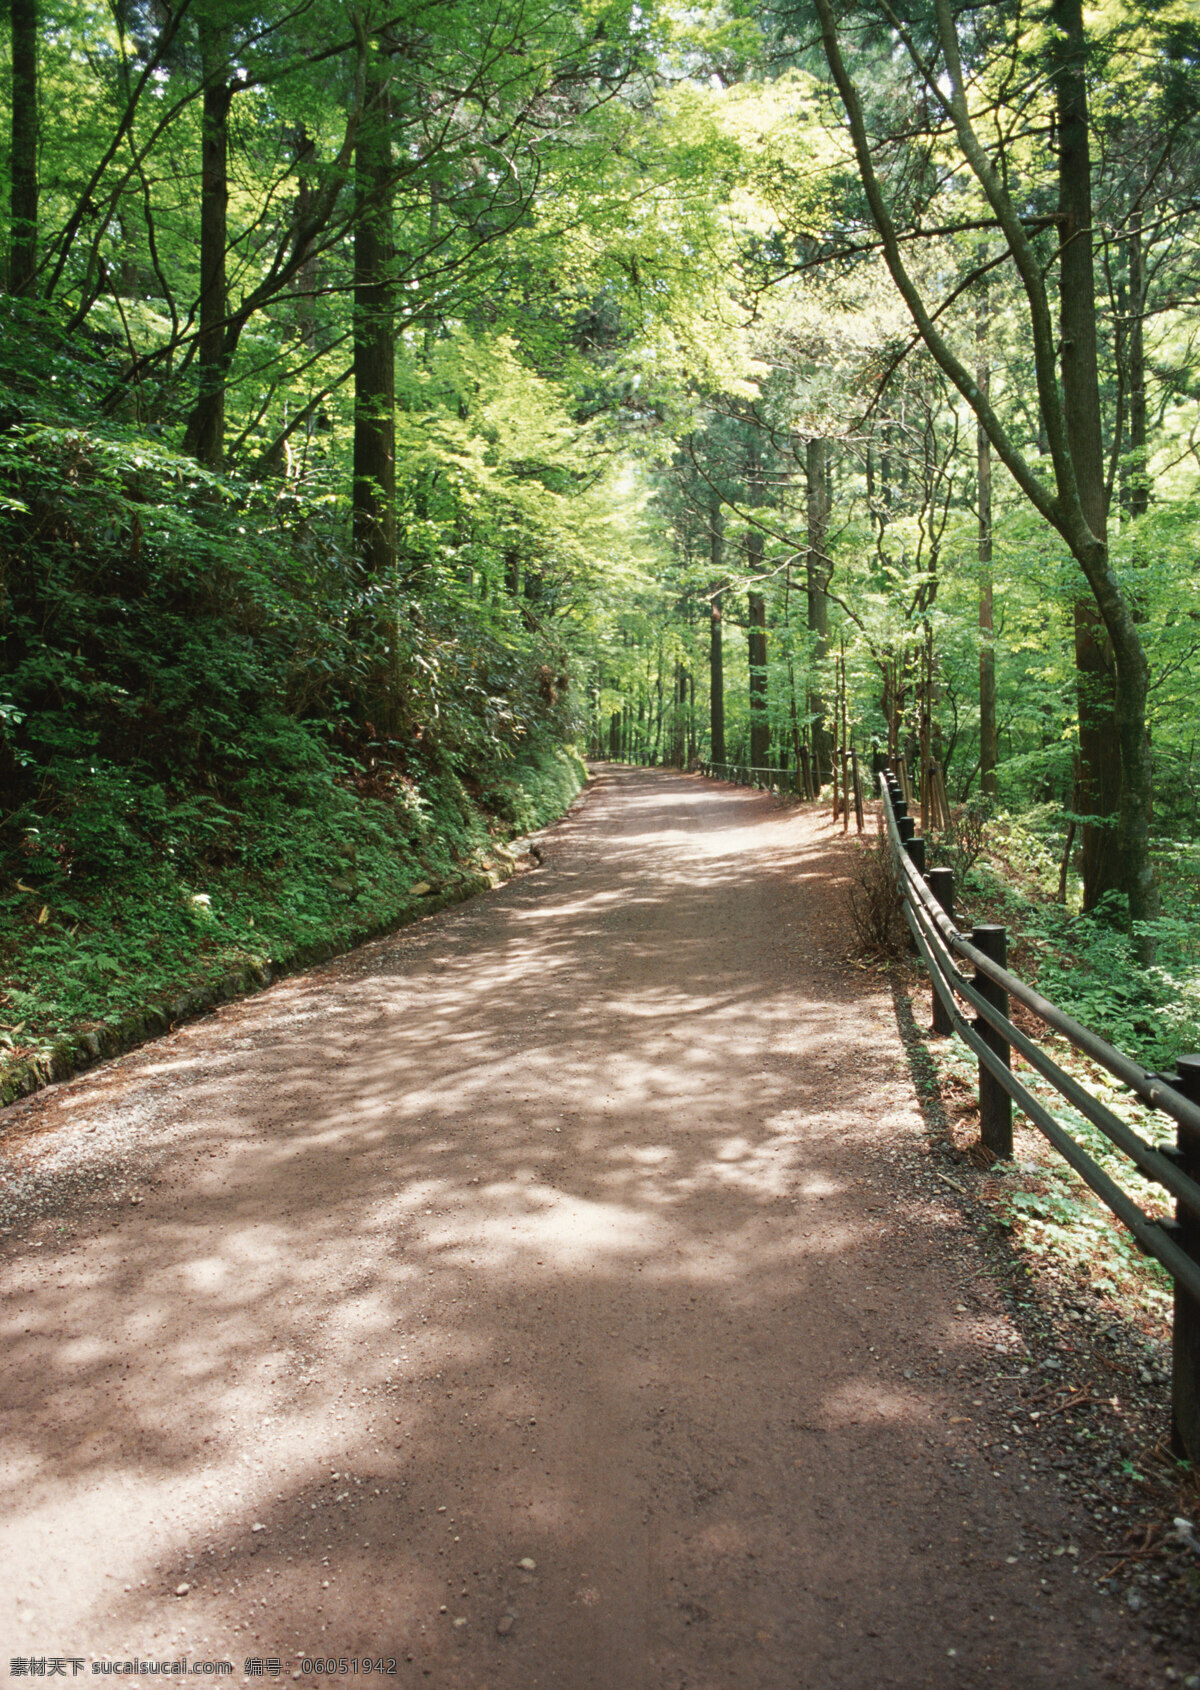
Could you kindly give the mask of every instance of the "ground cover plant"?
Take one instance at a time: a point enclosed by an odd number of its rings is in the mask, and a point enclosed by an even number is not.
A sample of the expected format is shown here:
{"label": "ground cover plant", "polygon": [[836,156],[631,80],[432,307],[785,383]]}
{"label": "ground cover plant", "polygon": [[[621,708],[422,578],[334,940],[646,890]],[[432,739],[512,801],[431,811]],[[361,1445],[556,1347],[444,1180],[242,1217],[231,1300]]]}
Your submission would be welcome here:
{"label": "ground cover plant", "polygon": [[[561,815],[585,776],[566,744],[575,726],[569,661],[528,632],[514,638],[490,610],[463,625],[460,603],[428,593],[400,648],[387,629],[352,607],[367,598],[352,561],[338,546],[338,519],[318,499],[280,514],[276,494],[200,468],[131,427],[88,420],[77,391],[62,403],[11,369],[6,428],[0,432],[0,651],[0,1071],[42,1059],[63,1036],[92,1031],[142,1004],[397,918],[410,903],[481,867],[492,844]],[[390,682],[387,730],[379,725],[383,666]],[[545,656],[554,657],[560,690],[545,686]]]}

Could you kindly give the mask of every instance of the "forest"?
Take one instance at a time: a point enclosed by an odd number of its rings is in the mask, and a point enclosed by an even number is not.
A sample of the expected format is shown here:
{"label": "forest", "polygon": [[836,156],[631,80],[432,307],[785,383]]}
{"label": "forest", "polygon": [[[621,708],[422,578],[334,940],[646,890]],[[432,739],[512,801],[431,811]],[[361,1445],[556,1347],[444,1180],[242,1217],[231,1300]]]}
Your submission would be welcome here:
{"label": "forest", "polygon": [[901,764],[933,847],[964,866],[980,841],[1062,1001],[1146,1059],[1200,1046],[1197,493],[1200,486],[1200,19],[1189,0],[801,1],[770,6],[619,0],[361,0],[7,0],[0,319],[0,1040],[11,1063],[172,985],[388,914],[490,859],[497,842],[559,814],[583,779],[581,757],[761,767],[783,791],[829,798],[846,748]]}

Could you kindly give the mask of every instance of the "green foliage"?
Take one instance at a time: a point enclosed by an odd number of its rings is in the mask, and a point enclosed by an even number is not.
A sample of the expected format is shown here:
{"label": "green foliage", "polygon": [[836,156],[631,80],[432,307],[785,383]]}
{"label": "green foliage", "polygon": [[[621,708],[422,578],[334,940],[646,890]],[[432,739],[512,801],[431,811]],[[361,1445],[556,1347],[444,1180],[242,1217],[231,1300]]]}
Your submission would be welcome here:
{"label": "green foliage", "polygon": [[[583,779],[578,759],[559,747],[574,727],[576,659],[561,635],[512,602],[499,581],[480,594],[478,576],[430,556],[416,591],[392,592],[381,615],[342,541],[342,510],[314,489],[281,502],[274,490],[203,471],[130,424],[98,422],[66,392],[42,394],[26,350],[0,403],[0,609],[0,1034],[15,1050],[100,1021],[161,991],[391,916],[417,883],[444,884],[479,860],[495,829],[541,825],[563,809]],[[532,548],[531,517],[510,516],[508,535]],[[385,724],[374,721],[382,673],[392,704]]]}
{"label": "green foliage", "polygon": [[[172,13],[87,5],[45,13],[38,298],[0,298],[0,901],[30,955],[105,927],[132,934],[155,906],[157,955],[240,954],[243,904],[262,930],[336,919],[327,891],[352,850],[389,899],[440,850],[476,851],[481,809],[524,831],[562,804],[576,775],[571,742],[686,766],[709,746],[711,601],[721,593],[726,755],[749,758],[748,595],[764,601],[769,761],[787,761],[839,712],[864,761],[876,745],[944,769],[954,821],[931,849],[974,894],[982,841],[1052,994],[1137,1052],[1200,1044],[1195,673],[1197,633],[1196,305],[1176,277],[1194,242],[1196,102],[1181,71],[1191,37],[1173,8],[1093,17],[1096,226],[1105,230],[1100,346],[1112,561],[1151,659],[1159,863],[1166,899],[1154,969],[1133,965],[1117,907],[1078,921],[1078,688],[1073,647],[1082,578],[1063,541],[1002,474],[995,477],[990,565],[980,564],[975,417],[923,351],[879,257],[855,170],[804,33],[786,10],[461,0],[422,10],[252,7],[230,0]],[[1046,467],[1027,316],[1007,263],[976,279],[979,198],[928,121],[929,103],[879,7],[856,4],[868,112],[920,286],[944,289],[937,321],[970,368],[985,358],[996,417],[1030,463]],[[388,69],[397,543],[393,565],[366,578],[351,540],[354,141],[367,63]],[[203,86],[231,81],[224,474],[201,469],[178,451],[197,391],[199,172]],[[1003,173],[1037,213],[1053,198],[1052,156],[1032,142],[1051,117],[1041,23],[1005,4],[970,41],[970,76],[995,107]],[[1001,751],[995,817],[980,800],[980,655],[995,657]],[[809,442],[828,443],[829,532],[810,548]],[[1149,437],[1140,456],[1130,445],[1133,322],[1144,334]],[[61,967],[100,999],[118,947]],[[1030,73],[1029,107],[1010,108],[1009,56]],[[295,872],[286,915],[253,889]],[[995,586],[995,636],[978,625],[986,581]],[[1133,301],[1135,216],[1145,299]]]}
{"label": "green foliage", "polygon": [[1065,831],[1055,806],[1033,806],[1021,816],[1000,811],[989,824],[983,854],[971,887],[973,916],[1004,922],[1017,955],[1016,971],[1079,1020],[1151,1069],[1172,1066],[1176,1055],[1200,1048],[1200,936],[1194,915],[1200,899],[1200,867],[1194,847],[1181,844],[1159,855],[1165,914],[1148,927],[1156,942],[1156,962],[1150,967],[1139,965],[1119,900],[1110,900],[1087,916],[1057,901],[1059,863]]}
{"label": "green foliage", "polygon": [[563,813],[586,780],[586,766],[572,747],[550,747],[534,756],[522,756],[506,768],[493,774],[480,795],[486,807],[512,828],[515,834],[521,835],[537,830]]}
{"label": "green foliage", "polygon": [[930,866],[947,866],[953,871],[955,888],[964,888],[969,884],[972,872],[988,842],[989,830],[995,808],[992,800],[982,795],[978,795],[966,802],[952,807],[950,813],[950,825],[938,835],[930,835],[930,845],[927,855]]}
{"label": "green foliage", "polygon": [[[245,800],[236,815],[188,799],[163,812],[159,849],[152,849],[142,829],[148,806],[144,795],[135,826],[116,806],[117,822],[102,831],[103,858],[116,866],[111,874],[94,870],[87,882],[59,873],[54,884],[9,883],[0,899],[0,1044],[19,1052],[45,1048],[63,1033],[95,1027],[157,996],[174,994],[248,964],[262,963],[355,928],[386,923],[413,902],[418,884],[437,888],[478,866],[492,842],[493,829],[541,825],[560,815],[586,778],[578,758],[551,747],[512,765],[500,786],[505,814],[498,819],[448,771],[427,770],[420,780],[393,775],[386,797],[364,793],[365,777],[347,786],[336,763],[314,757],[303,790],[278,791],[262,767],[255,798]],[[111,788],[95,797],[96,822],[114,811]],[[271,741],[274,752],[287,752],[288,741]]]}

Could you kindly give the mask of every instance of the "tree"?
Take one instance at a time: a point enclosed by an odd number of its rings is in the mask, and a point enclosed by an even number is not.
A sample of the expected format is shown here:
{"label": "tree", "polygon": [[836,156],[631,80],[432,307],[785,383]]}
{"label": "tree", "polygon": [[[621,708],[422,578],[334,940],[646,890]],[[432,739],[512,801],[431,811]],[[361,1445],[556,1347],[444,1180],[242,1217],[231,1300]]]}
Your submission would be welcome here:
{"label": "tree", "polygon": [[10,0],[12,69],[9,291],[19,295],[33,292],[36,272],[38,243],[38,173],[37,162],[39,138],[38,97],[38,0]]}
{"label": "tree", "polygon": [[355,159],[356,223],[354,233],[354,426],[352,502],[354,543],[365,573],[377,582],[386,580],[395,562],[396,544],[394,278],[391,199],[393,182],[388,66],[380,44],[363,40],[361,47],[369,68],[364,79],[363,108],[357,128]]}
{"label": "tree", "polygon": [[709,592],[710,612],[709,674],[710,682],[710,755],[713,762],[723,765],[726,761],[723,633],[722,620],[722,601],[725,590],[723,567],[724,533],[724,518],[719,498],[710,489],[709,512],[709,549],[711,572]]}
{"label": "tree", "polygon": [[[1043,67],[1053,89],[1059,143],[1056,227],[1062,361],[1043,264],[1027,217],[1018,206],[1009,161],[984,145],[971,110],[988,97],[989,41],[983,26],[969,34],[966,58],[949,0],[935,0],[928,31],[909,26],[882,0],[875,13],[909,54],[923,101],[941,114],[945,129],[929,135],[927,147],[951,143],[976,182],[988,222],[1000,230],[1023,289],[1033,350],[1039,416],[1050,458],[1050,481],[1032,465],[967,366],[904,254],[901,232],[879,170],[866,110],[842,52],[842,33],[829,0],[815,0],[826,58],[847,117],[854,157],[890,274],[929,352],[975,413],[998,457],[1034,508],[1063,538],[1091,590],[1076,616],[1076,647],[1081,676],[1080,741],[1090,819],[1085,830],[1085,901],[1090,908],[1112,890],[1127,893],[1131,918],[1141,923],[1157,916],[1158,904],[1149,848],[1153,774],[1146,723],[1148,666],[1133,612],[1108,559],[1104,465],[1101,437],[1086,72],[1087,44],[1080,0],[1054,0],[1050,8],[1051,44]],[[1113,760],[1119,786],[1116,835],[1107,833]],[[1111,684],[1115,735],[1105,734],[1103,699]],[[1021,49],[1023,25],[1014,23],[1007,47]],[[1112,653],[1111,682],[1105,642]]]}
{"label": "tree", "polygon": [[[978,546],[980,573],[979,610],[980,647],[979,660],[979,761],[981,789],[987,798],[995,799],[998,791],[997,770],[996,676],[994,638],[993,519],[991,446],[986,430],[976,418]],[[986,277],[981,285],[975,327],[977,355],[976,382],[984,401],[990,400],[990,371],[988,357],[988,298]],[[987,264],[987,244],[982,242],[977,256],[981,266]]]}
{"label": "tree", "polygon": [[199,325],[196,346],[198,393],[185,434],[184,449],[194,454],[201,463],[216,468],[223,462],[225,427],[225,391],[230,350],[226,348],[227,306],[228,119],[233,96],[227,27],[208,13],[198,23],[203,84],[201,129]]}
{"label": "tree", "polygon": [[[805,451],[805,465],[807,512],[807,626],[814,639],[814,657],[819,668],[829,654],[828,594],[830,579],[830,562],[828,554],[829,507],[828,484],[828,441],[818,438],[808,440]],[[808,707],[812,721],[814,777],[818,787],[831,778],[833,740],[827,722],[827,703],[818,685],[809,692]]]}

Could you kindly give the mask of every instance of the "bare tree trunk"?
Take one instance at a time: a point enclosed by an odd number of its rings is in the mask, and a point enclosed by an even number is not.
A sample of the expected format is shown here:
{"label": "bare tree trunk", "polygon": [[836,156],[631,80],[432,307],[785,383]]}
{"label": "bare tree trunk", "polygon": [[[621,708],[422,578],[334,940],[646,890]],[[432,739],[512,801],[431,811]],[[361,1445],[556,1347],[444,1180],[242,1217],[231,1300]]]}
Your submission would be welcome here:
{"label": "bare tree trunk", "polygon": [[[809,440],[806,450],[807,552],[806,567],[809,632],[816,635],[812,653],[817,664],[824,662],[828,653],[828,596],[829,568],[826,555],[829,508],[827,474],[828,443],[824,440]],[[817,682],[809,688],[808,707],[812,722],[811,733],[815,781],[818,788],[832,777],[832,739],[827,718],[827,703]]]}
{"label": "bare tree trunk", "polygon": [[[296,324],[300,339],[306,349],[313,349],[316,344],[317,321],[314,296],[318,280],[318,260],[310,251],[297,269],[293,284],[296,299],[295,312]],[[296,128],[293,139],[294,164],[298,177],[298,185],[292,213],[294,226],[301,227],[308,221],[313,201],[313,193],[303,166],[315,156],[314,143],[301,122]]]}
{"label": "bare tree trunk", "polygon": [[724,530],[719,501],[714,498],[710,511],[710,557],[713,575],[710,621],[710,758],[715,763],[725,763],[726,757],[723,660],[722,598]]}
{"label": "bare tree trunk", "polygon": [[796,689],[796,682],[790,614],[792,579],[792,567],[790,559],[785,567],[784,628],[787,649],[789,706],[792,748],[795,756],[796,778],[794,784],[798,793],[806,799],[809,795],[807,788],[807,773],[802,748],[802,738]]}
{"label": "bare tree trunk", "polygon": [[[769,722],[765,596],[751,589],[748,594],[749,624],[748,634],[750,733],[750,762],[753,767],[765,767],[769,754],[770,727]],[[761,573],[763,557],[763,536],[760,530],[752,529],[747,536],[747,552],[748,570],[753,575]]]}
{"label": "bare tree trunk", "polygon": [[[1059,134],[1059,158],[1061,363],[1068,445],[1075,472],[1082,515],[1099,547],[1107,545],[1107,511],[1097,348],[1089,138],[1085,75],[1086,52],[1080,0],[1055,0],[1053,11],[1057,32],[1055,81]],[[1096,602],[1091,596],[1076,601],[1074,621],[1081,770],[1081,811],[1088,819],[1081,830],[1085,909],[1094,908],[1107,893],[1125,889],[1117,821],[1121,789],[1121,745],[1116,726],[1116,683],[1112,649]]]}
{"label": "bare tree trunk", "polygon": [[686,758],[686,716],[687,694],[687,672],[682,662],[677,659],[672,692],[672,715],[670,761],[673,767],[683,768]]}
{"label": "bare tree trunk", "polygon": [[[995,799],[998,791],[996,768],[998,761],[994,632],[994,596],[992,566],[992,471],[990,442],[982,425],[977,424],[978,556],[980,571],[979,627],[980,631],[979,680],[980,727],[979,732],[981,789],[986,797]],[[987,340],[990,313],[985,282],[982,290],[976,317],[977,384],[985,402],[990,396],[990,365]],[[979,247],[978,260],[981,265],[986,261],[987,250],[985,242]]]}
{"label": "bare tree trunk", "polygon": [[385,72],[376,59],[368,76],[363,114],[356,141],[356,191],[359,209],[354,252],[354,379],[353,538],[366,575],[380,580],[393,570],[396,554],[395,490],[394,347],[391,204],[392,161],[388,122],[388,90]]}
{"label": "bare tree trunk", "polygon": [[922,834],[928,833],[932,817],[932,793],[931,768],[933,760],[932,743],[933,673],[933,636],[932,617],[927,615],[924,626],[922,646],[919,658],[918,723],[918,736],[920,767],[920,825]]}
{"label": "bare tree trunk", "polygon": [[1148,476],[1146,374],[1144,323],[1146,298],[1146,282],[1144,256],[1142,245],[1142,216],[1140,211],[1131,214],[1129,222],[1129,302],[1131,319],[1129,328],[1128,347],[1130,455],[1128,475],[1130,487],[1130,512],[1135,518],[1146,514],[1149,505],[1150,489]]}
{"label": "bare tree trunk", "polygon": [[11,43],[12,65],[10,234],[9,289],[15,295],[33,293],[36,272],[38,235],[38,151],[39,129],[38,96],[38,16],[36,0],[11,0]]}
{"label": "bare tree trunk", "polygon": [[187,424],[183,449],[207,466],[218,469],[223,459],[225,421],[227,282],[226,270],[228,185],[227,167],[228,117],[231,101],[227,42],[223,30],[207,22],[201,24],[201,46],[204,83],[201,142],[200,265],[199,323],[197,342],[198,397]]}
{"label": "bare tree trunk", "polygon": [[843,634],[840,641],[841,702],[840,709],[841,743],[840,758],[842,779],[843,833],[848,832],[851,791],[849,777],[850,734],[848,718],[848,692],[846,672],[845,643]]}

